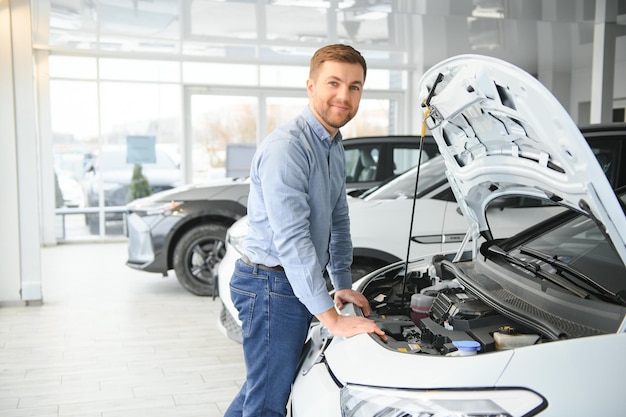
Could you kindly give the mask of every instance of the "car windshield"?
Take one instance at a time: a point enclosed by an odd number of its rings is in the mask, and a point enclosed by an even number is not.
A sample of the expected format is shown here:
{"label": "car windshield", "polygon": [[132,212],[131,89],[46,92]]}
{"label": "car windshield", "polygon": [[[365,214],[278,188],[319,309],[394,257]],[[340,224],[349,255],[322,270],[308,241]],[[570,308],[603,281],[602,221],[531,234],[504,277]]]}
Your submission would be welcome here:
{"label": "car windshield", "polygon": [[[509,254],[528,263],[538,266],[543,270],[559,275],[565,274],[572,275],[584,275],[594,282],[616,294],[626,290],[626,266],[607,237],[594,221],[587,216],[579,215],[539,236],[525,242],[518,247],[510,251]],[[625,202],[626,194],[622,193],[620,199]],[[582,287],[592,289],[588,285],[582,284]],[[563,269],[571,270],[571,273]]]}
{"label": "car windshield", "polygon": [[[102,152],[99,156],[99,162],[101,169],[110,171],[115,170],[131,169],[134,164],[127,162],[127,153],[125,149],[120,149],[118,150],[109,150]],[[141,165],[145,168],[170,169],[177,169],[176,165],[167,153],[161,150],[156,150],[156,163],[142,163]]]}
{"label": "car windshield", "polygon": [[[362,195],[362,199],[369,200],[408,199],[414,196],[417,168],[413,168],[396,178]],[[418,198],[435,187],[439,186],[446,181],[444,161],[442,155],[438,155],[421,164],[419,178],[417,196]]]}

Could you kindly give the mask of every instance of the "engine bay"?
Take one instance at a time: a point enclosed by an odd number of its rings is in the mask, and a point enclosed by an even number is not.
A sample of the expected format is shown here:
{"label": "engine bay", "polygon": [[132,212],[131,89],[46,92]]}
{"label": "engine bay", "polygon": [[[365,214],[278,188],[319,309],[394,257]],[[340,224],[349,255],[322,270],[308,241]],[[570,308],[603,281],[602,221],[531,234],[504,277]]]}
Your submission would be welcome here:
{"label": "engine bay", "polygon": [[[388,348],[399,352],[455,356],[478,353],[479,354],[529,345],[548,341],[535,331],[497,312],[466,289],[451,276],[442,281],[435,267],[425,271],[411,272],[405,280],[403,276],[393,276],[398,273],[397,269],[391,270],[369,281],[362,291],[369,301],[372,312],[370,316],[388,336],[388,342],[380,342]],[[459,344],[471,342],[476,346],[475,352],[466,352],[458,348]]]}

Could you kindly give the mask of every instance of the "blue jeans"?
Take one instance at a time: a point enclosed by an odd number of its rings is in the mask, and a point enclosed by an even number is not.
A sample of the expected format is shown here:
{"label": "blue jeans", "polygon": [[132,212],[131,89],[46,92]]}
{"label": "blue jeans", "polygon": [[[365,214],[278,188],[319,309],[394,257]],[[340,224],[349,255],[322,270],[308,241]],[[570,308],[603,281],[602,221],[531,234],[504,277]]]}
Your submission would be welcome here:
{"label": "blue jeans", "polygon": [[284,272],[267,271],[246,264],[242,260],[238,260],[230,283],[231,297],[242,323],[243,348],[247,375],[243,386],[230,405],[224,417],[274,417],[286,415],[286,407],[302,350],[312,316],[294,294],[291,286]]}

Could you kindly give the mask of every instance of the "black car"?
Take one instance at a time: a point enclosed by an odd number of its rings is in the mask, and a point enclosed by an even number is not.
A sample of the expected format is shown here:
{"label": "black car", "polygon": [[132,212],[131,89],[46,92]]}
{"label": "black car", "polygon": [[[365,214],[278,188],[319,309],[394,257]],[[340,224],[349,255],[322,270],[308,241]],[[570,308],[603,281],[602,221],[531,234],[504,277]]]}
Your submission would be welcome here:
{"label": "black car", "polygon": [[614,189],[626,185],[626,123],[607,123],[579,127],[590,146],[600,165]]}
{"label": "black car", "polygon": [[[247,200],[249,189],[248,178],[230,178],[199,185],[185,185],[128,203],[127,229],[129,237],[127,266],[134,268],[167,275],[169,270],[174,269],[177,278],[183,287],[193,294],[207,296],[216,293],[216,267],[224,255],[226,230],[237,220],[247,213]],[[346,188],[351,195],[357,195],[366,190],[402,173],[415,165],[419,154],[420,136],[377,136],[344,139],[347,168]],[[424,151],[431,157],[438,153],[433,137],[426,136],[424,140]]]}

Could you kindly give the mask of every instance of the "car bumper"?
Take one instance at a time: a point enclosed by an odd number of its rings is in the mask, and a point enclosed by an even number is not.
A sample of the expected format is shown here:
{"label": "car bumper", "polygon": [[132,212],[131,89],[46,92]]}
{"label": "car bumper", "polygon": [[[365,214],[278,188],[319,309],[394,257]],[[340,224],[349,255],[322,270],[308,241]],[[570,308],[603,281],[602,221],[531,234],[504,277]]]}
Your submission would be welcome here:
{"label": "car bumper", "polygon": [[[234,318],[230,312],[222,302],[222,309],[219,317],[218,326],[224,335],[233,340],[239,343],[242,343],[242,331],[241,324]],[[230,296],[229,294],[226,296]]]}
{"label": "car bumper", "polygon": [[[331,374],[324,361],[324,352],[332,338],[324,327],[313,323],[310,329],[307,340],[304,346],[299,368],[296,374],[291,395],[291,416],[296,417],[312,417],[316,416],[341,417],[340,391],[341,387]],[[310,395],[313,391],[316,395]]]}
{"label": "car bumper", "polygon": [[132,268],[143,270],[149,272],[166,273],[170,269],[168,265],[168,256],[165,244],[166,235],[158,230],[168,231],[172,229],[172,224],[180,220],[171,216],[154,215],[150,216],[141,216],[136,213],[130,213],[127,218],[128,240],[128,257],[126,265]]}
{"label": "car bumper", "polygon": [[[291,415],[294,417],[316,417],[320,416],[333,417],[341,417],[340,388],[334,380],[323,363],[319,363],[311,368],[305,376],[300,370],[293,385],[291,405]],[[315,392],[315,396],[310,394]]]}
{"label": "car bumper", "polygon": [[230,298],[230,280],[234,271],[236,261],[240,258],[241,254],[231,245],[227,241],[226,245],[227,249],[224,257],[220,263],[218,269],[218,283],[219,293],[223,306],[219,319],[219,325],[225,335],[233,340],[241,343],[242,339],[241,332],[241,323],[238,319],[236,310]]}

